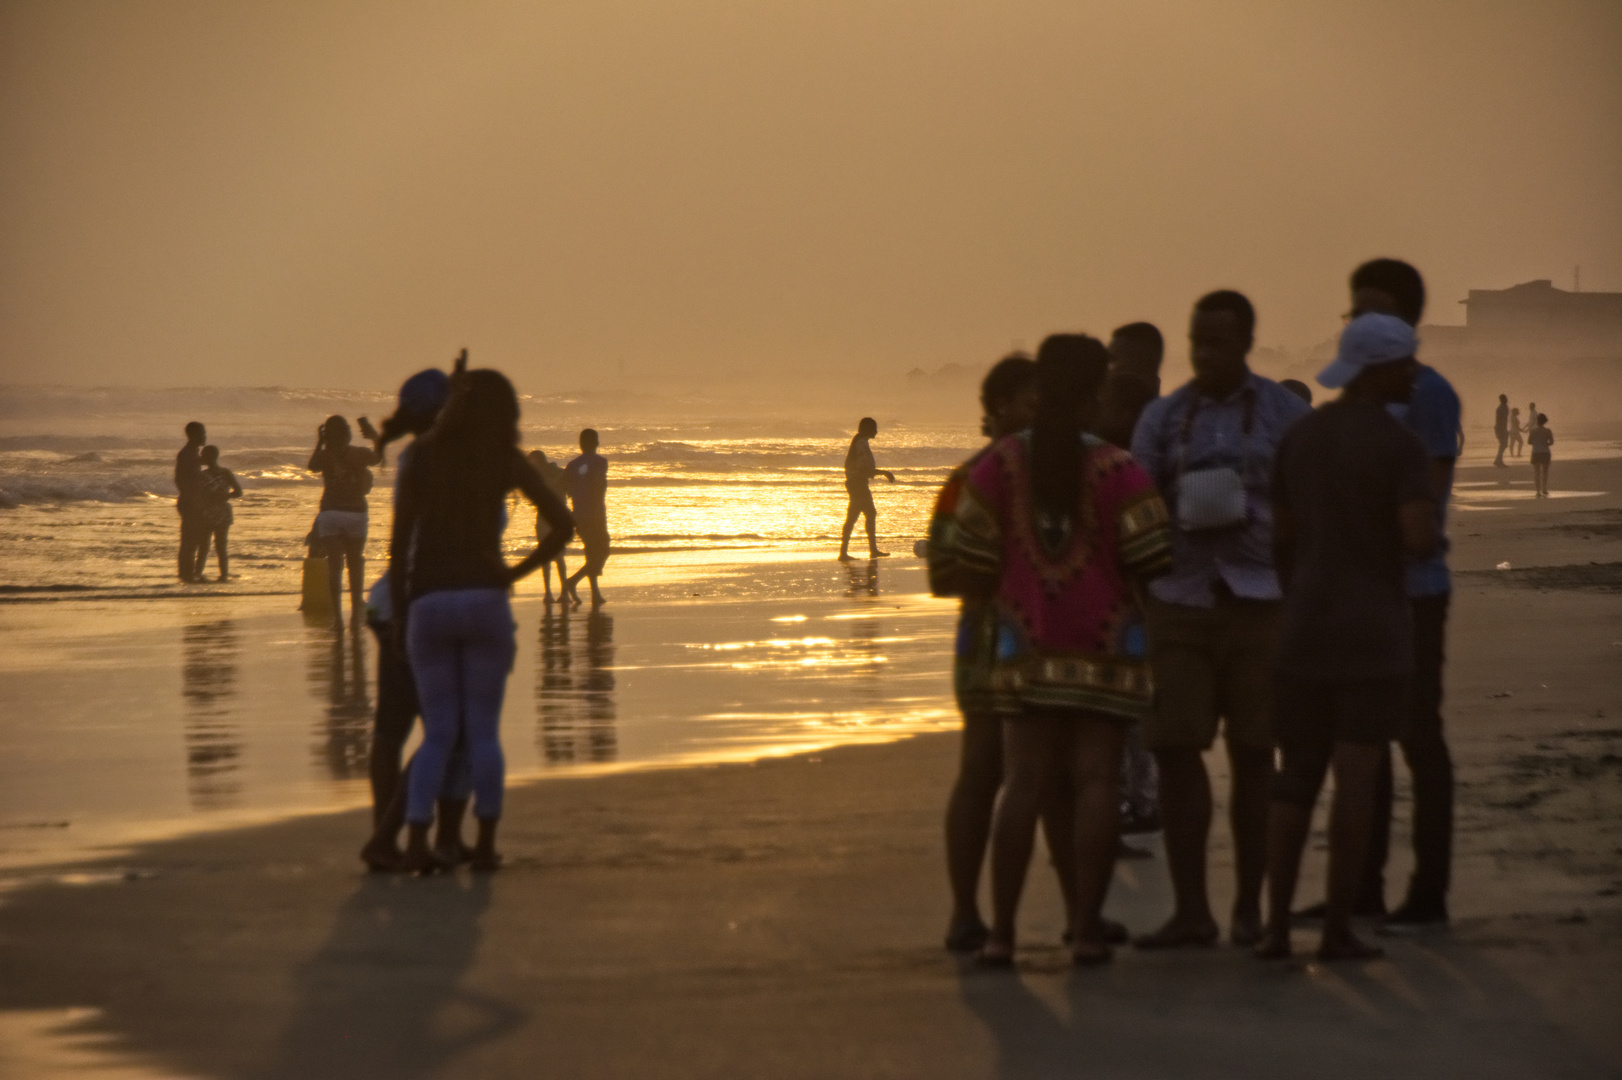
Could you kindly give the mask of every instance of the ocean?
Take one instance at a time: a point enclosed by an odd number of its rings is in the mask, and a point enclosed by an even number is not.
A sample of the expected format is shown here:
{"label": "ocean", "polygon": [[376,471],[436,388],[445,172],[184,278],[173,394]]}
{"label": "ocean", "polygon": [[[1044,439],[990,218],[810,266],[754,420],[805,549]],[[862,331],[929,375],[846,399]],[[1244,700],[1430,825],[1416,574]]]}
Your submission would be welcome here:
{"label": "ocean", "polygon": [[[330,414],[381,420],[393,408],[393,394],[276,388],[140,390],[0,387],[0,599],[148,597],[200,591],[246,593],[297,592],[304,544],[320,498],[320,478],[305,469],[319,425]],[[845,503],[841,465],[857,416],[842,420],[731,415],[707,402],[632,401],[603,394],[523,398],[523,445],[563,462],[574,456],[581,427],[597,428],[610,464],[610,517],[616,555],[720,549],[782,551],[837,544]],[[231,531],[232,583],[183,586],[174,569],[179,520],[174,509],[173,460],[190,420],[199,420],[244,489]],[[897,483],[875,482],[882,542],[906,552],[924,531],[933,493],[950,468],[980,442],[972,426],[899,426],[886,421],[873,447],[881,466],[896,473]],[[383,557],[397,443],[375,476],[368,560]],[[533,544],[533,509],[515,504],[505,545],[515,558]]]}

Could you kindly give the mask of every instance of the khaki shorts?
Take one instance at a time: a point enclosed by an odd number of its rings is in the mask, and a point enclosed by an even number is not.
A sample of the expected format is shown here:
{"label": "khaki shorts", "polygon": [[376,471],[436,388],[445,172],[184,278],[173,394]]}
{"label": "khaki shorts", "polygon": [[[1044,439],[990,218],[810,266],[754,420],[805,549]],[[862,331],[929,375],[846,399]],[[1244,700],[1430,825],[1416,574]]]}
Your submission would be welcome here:
{"label": "khaki shorts", "polygon": [[1146,743],[1151,750],[1208,749],[1213,743],[1221,720],[1228,743],[1269,750],[1274,744],[1271,722],[1276,638],[1281,603],[1220,598],[1212,609],[1172,604],[1150,598],[1145,611],[1149,635],[1149,659],[1155,685],[1155,703],[1145,725]]}

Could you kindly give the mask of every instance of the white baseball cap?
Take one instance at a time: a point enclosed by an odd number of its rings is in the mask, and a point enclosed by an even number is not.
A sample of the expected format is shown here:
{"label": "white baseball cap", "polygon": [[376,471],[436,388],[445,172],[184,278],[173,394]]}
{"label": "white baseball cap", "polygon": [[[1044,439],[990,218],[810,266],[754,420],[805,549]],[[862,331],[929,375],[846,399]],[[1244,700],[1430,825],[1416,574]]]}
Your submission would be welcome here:
{"label": "white baseball cap", "polygon": [[1377,313],[1365,313],[1354,318],[1345,328],[1340,337],[1336,357],[1317,377],[1317,381],[1326,388],[1337,389],[1348,385],[1367,367],[1414,357],[1419,343],[1413,327],[1399,317]]}

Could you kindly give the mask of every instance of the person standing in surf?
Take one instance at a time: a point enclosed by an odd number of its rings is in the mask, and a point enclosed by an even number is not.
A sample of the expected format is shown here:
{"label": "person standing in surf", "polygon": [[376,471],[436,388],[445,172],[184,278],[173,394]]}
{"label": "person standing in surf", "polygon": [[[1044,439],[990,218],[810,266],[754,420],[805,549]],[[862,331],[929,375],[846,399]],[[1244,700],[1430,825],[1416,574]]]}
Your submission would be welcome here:
{"label": "person standing in surf", "polygon": [[582,577],[589,577],[594,609],[606,602],[597,583],[609,556],[610,538],[606,516],[607,459],[597,452],[600,442],[598,432],[588,427],[580,433],[579,444],[582,452],[565,467],[569,497],[573,508],[574,524],[585,552],[585,562],[575,574],[563,579],[560,585],[560,594],[567,594],[578,606],[577,584]]}
{"label": "person standing in surf", "polygon": [[219,452],[217,447],[208,444],[200,452],[201,471],[199,479],[198,513],[200,541],[194,575],[198,581],[203,578],[211,538],[217,556],[220,582],[228,581],[228,533],[234,518],[229,499],[242,497],[243,492],[233,473],[218,463]]}
{"label": "person standing in surf", "polygon": [[876,422],[872,417],[864,417],[859,423],[858,431],[851,441],[844,463],[845,483],[849,501],[841,539],[840,561],[850,561],[849,542],[858,516],[865,518],[870,558],[886,557],[889,553],[878,549],[876,541],[876,506],[869,486],[873,476],[883,475],[890,482],[895,483],[894,473],[878,469],[869,444],[879,431]]}
{"label": "person standing in surf", "polygon": [[368,529],[368,495],[374,481],[369,467],[382,461],[382,455],[376,444],[369,448],[353,446],[350,425],[343,416],[334,415],[318,429],[318,443],[306,468],[323,476],[323,492],[314,531],[319,546],[327,560],[329,586],[335,629],[343,626],[341,600],[343,568],[347,560],[353,611],[363,610],[364,580],[364,550]]}
{"label": "person standing in surf", "polygon": [[[528,454],[528,459],[554,494],[561,500],[566,499],[568,494],[568,475],[563,467],[549,460],[543,450],[535,449]],[[567,594],[568,575],[564,557],[561,550],[555,560],[559,582],[559,600],[564,599]],[[550,605],[553,601],[551,586],[551,563],[542,566],[544,590],[544,602]],[[537,514],[536,524],[537,542],[544,541],[550,528],[544,517]]]}
{"label": "person standing in surf", "polygon": [[202,468],[200,453],[207,440],[205,426],[200,422],[192,421],[185,426],[186,443],[176,455],[174,470],[174,481],[177,491],[177,508],[181,521],[178,563],[179,579],[184,582],[195,581],[199,560],[199,549],[207,541],[198,512],[198,499]]}

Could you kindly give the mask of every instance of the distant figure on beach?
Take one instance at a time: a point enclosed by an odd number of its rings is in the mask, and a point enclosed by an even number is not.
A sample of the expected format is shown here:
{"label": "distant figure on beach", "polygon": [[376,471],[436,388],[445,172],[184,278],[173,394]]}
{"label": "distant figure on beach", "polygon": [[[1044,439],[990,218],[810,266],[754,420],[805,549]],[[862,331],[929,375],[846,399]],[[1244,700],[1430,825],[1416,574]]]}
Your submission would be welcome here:
{"label": "distant figure on beach", "polygon": [[1313,397],[1311,389],[1306,383],[1292,378],[1279,381],[1281,386],[1295,395],[1308,405],[1312,405]]}
{"label": "distant figure on beach", "polygon": [[994,683],[1009,687],[1018,710],[1004,713],[1004,790],[993,821],[991,872],[994,921],[978,962],[995,967],[1014,963],[1016,915],[1033,848],[1036,825],[1050,794],[1068,779],[1072,792],[1074,877],[1069,898],[1070,959],[1079,966],[1107,962],[1112,954],[1101,910],[1119,846],[1118,784],[1124,731],[1149,706],[1149,678],[1144,660],[1122,639],[1120,614],[1131,604],[1132,587],[1169,566],[1171,545],[1165,508],[1148,475],[1123,451],[1084,433],[1110,360],[1103,344],[1083,334],[1058,334],[1045,339],[1037,356],[1038,410],[1031,430],[1000,439],[970,470],[956,508],[953,546],[966,578],[965,594],[973,603],[994,605],[997,619]]}
{"label": "distant figure on beach", "polygon": [[194,574],[195,578],[202,579],[206,564],[209,542],[211,537],[218,561],[219,581],[228,581],[228,533],[234,518],[229,499],[242,497],[243,492],[232,472],[218,464],[219,451],[216,446],[206,445],[200,452],[201,471],[198,481],[198,515],[202,538]]}
{"label": "distant figure on beach", "polygon": [[177,491],[177,510],[181,519],[178,564],[180,581],[188,582],[195,580],[200,557],[199,550],[208,543],[198,513],[198,488],[201,475],[201,449],[207,441],[205,425],[194,420],[185,426],[186,443],[176,455],[174,470],[174,481]]}
{"label": "distant figure on beach", "polygon": [[368,495],[374,482],[370,467],[383,459],[377,443],[369,448],[354,446],[349,422],[342,416],[333,415],[318,430],[318,443],[307,465],[309,471],[322,473],[323,491],[313,533],[327,560],[329,588],[336,629],[343,627],[341,599],[344,563],[348,563],[352,613],[362,611],[364,586],[364,550],[368,529]]}
{"label": "distant figure on beach", "polygon": [[878,427],[874,418],[866,417],[859,422],[858,431],[851,441],[844,464],[845,484],[849,499],[846,517],[843,526],[839,561],[850,560],[848,548],[852,532],[859,515],[865,519],[870,558],[886,557],[890,553],[879,550],[876,543],[876,509],[870,489],[870,482],[874,476],[882,475],[890,482],[895,482],[894,474],[877,468],[869,443],[877,435]]}
{"label": "distant figure on beach", "polygon": [[[1508,424],[1509,446],[1508,451],[1511,457],[1520,457],[1523,445],[1523,429],[1521,425],[1519,408],[1511,408]],[[1529,422],[1525,431],[1530,431],[1531,426]]]}
{"label": "distant figure on beach", "polygon": [[1494,433],[1498,441],[1498,451],[1493,464],[1497,467],[1508,467],[1503,459],[1509,443],[1509,433],[1510,411],[1507,394],[1500,394],[1494,422]]}
{"label": "distant figure on beach", "polygon": [[1341,397],[1301,419],[1286,433],[1278,450],[1273,482],[1274,542],[1286,603],[1277,659],[1274,724],[1282,761],[1269,806],[1268,851],[1269,915],[1266,933],[1254,951],[1265,960],[1291,954],[1291,907],[1316,799],[1331,766],[1336,780],[1329,823],[1328,889],[1318,959],[1326,961],[1369,959],[1382,953],[1356,936],[1351,921],[1369,846],[1382,761],[1411,711],[1410,680],[1414,670],[1413,617],[1406,585],[1405,557],[1427,558],[1436,544],[1436,511],[1429,459],[1419,436],[1387,412],[1387,405],[1411,400],[1417,370],[1415,329],[1395,315],[1368,313],[1354,317],[1341,335],[1336,358],[1317,378],[1328,389],[1344,389]]}
{"label": "distant figure on beach", "polygon": [[[417,440],[399,477],[390,548],[391,610],[407,613],[406,646],[422,709],[424,737],[409,774],[407,804],[408,842],[402,869],[425,874],[448,869],[447,861],[428,846],[428,834],[456,741],[463,738],[471,769],[478,834],[470,862],[475,871],[492,872],[501,862],[494,845],[504,797],[504,760],[499,733],[500,709],[516,649],[515,628],[508,596],[511,585],[555,557],[573,533],[573,520],[518,448],[519,403],[510,382],[496,370],[478,369],[461,374],[432,430]],[[501,556],[507,494],[515,487],[524,494],[551,525],[546,540],[514,567]]]}
{"label": "distant figure on beach", "polygon": [[1144,950],[1208,946],[1220,936],[1206,885],[1207,843],[1214,808],[1204,756],[1221,728],[1226,745],[1230,776],[1229,823],[1233,839],[1236,886],[1229,935],[1234,944],[1251,945],[1261,936],[1261,888],[1266,855],[1267,801],[1273,774],[1272,683],[1281,594],[1272,556],[1272,520],[1268,481],[1276,448],[1286,429],[1313,410],[1300,398],[1248,368],[1256,315],[1247,298],[1229,289],[1201,297],[1194,307],[1189,330],[1193,380],[1145,408],[1133,435],[1132,453],[1170,503],[1174,538],[1172,570],[1150,583],[1145,610],[1156,696],[1146,724],[1147,741],[1159,767],[1161,812],[1175,909],[1163,927],[1135,941]]}
{"label": "distant figure on beach", "polygon": [[585,561],[575,574],[560,580],[560,600],[565,592],[578,606],[581,602],[576,588],[581,577],[589,578],[594,608],[606,602],[599,588],[599,579],[609,556],[610,537],[606,514],[608,460],[597,452],[600,444],[598,432],[588,427],[580,433],[579,442],[582,453],[565,466],[568,493],[574,516],[573,524],[584,549]]}
{"label": "distant figure on beach", "polygon": [[[1442,712],[1446,628],[1451,592],[1446,523],[1462,419],[1462,403],[1444,375],[1427,365],[1416,362],[1410,401],[1387,404],[1387,410],[1418,436],[1427,456],[1435,506],[1436,550],[1426,558],[1410,558],[1404,571],[1413,624],[1413,665],[1408,712],[1398,738],[1412,781],[1411,829],[1414,866],[1402,904],[1387,913],[1384,874],[1388,855],[1394,794],[1390,749],[1382,748],[1369,850],[1352,910],[1354,916],[1383,918],[1386,929],[1396,930],[1446,924],[1453,826],[1454,768],[1445,736]],[[1426,300],[1424,281],[1416,269],[1401,260],[1381,258],[1363,264],[1351,275],[1352,317],[1373,313],[1392,315],[1417,329]],[[1322,917],[1325,905],[1319,904],[1299,915]]]}
{"label": "distant figure on beach", "polygon": [[1163,336],[1156,326],[1147,322],[1136,322],[1119,327],[1113,332],[1109,346],[1111,357],[1110,368],[1099,396],[1099,404],[1092,430],[1097,436],[1122,449],[1129,449],[1133,430],[1144,408],[1160,396],[1160,372],[1164,351]]}
{"label": "distant figure on beach", "polygon": [[1547,415],[1539,413],[1535,417],[1535,423],[1527,438],[1531,448],[1530,459],[1534,474],[1535,498],[1547,498],[1549,494],[1548,481],[1554,438],[1552,431],[1547,425]]}
{"label": "distant figure on beach", "polygon": [[[566,469],[548,460],[543,450],[536,449],[529,453],[528,459],[550,489],[561,501],[567,498],[569,478]],[[554,561],[558,572],[560,601],[565,598],[567,573],[564,555],[561,550]],[[553,563],[542,565],[543,580],[545,589],[544,602],[550,605],[553,601],[551,589],[551,571]],[[551,528],[542,515],[536,515],[537,543],[543,542]]]}
{"label": "distant figure on beach", "polygon": [[[415,680],[399,627],[394,618],[391,564],[368,594],[367,621],[376,638],[378,650],[377,690],[369,758],[369,776],[373,799],[373,833],[361,852],[361,858],[374,873],[400,870],[404,858],[397,842],[405,821],[405,780],[412,766],[409,762],[402,771],[402,754],[420,710]],[[439,369],[427,369],[408,378],[399,391],[396,411],[384,421],[378,440],[378,450],[407,435],[419,437],[431,428],[449,394],[450,378]],[[461,825],[472,791],[464,740],[457,740],[436,807],[434,849],[445,862],[466,862],[473,852],[461,841]],[[396,473],[396,496],[400,474],[410,466],[415,441],[400,453]],[[458,370],[464,369],[464,360],[458,360]]]}

